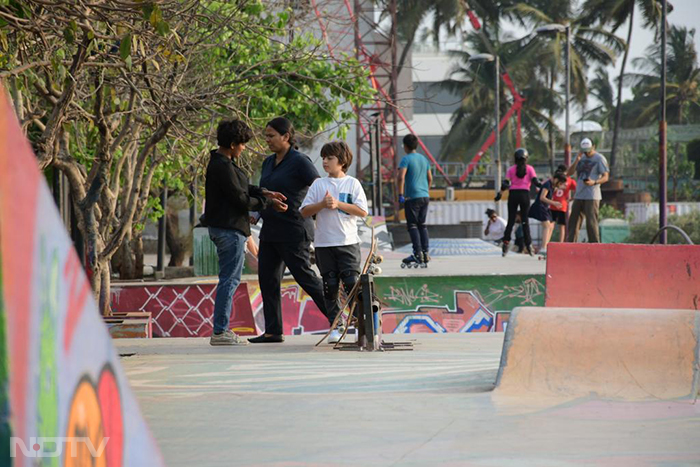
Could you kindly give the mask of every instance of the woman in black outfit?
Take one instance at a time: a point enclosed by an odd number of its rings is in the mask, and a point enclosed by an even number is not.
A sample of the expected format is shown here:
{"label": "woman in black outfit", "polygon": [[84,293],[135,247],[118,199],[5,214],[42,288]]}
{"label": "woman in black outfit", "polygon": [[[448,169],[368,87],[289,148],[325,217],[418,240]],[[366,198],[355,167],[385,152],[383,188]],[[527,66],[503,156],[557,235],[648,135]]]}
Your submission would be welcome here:
{"label": "woman in black outfit", "polygon": [[310,244],[313,240],[313,219],[303,219],[299,210],[301,204],[307,193],[309,187],[319,174],[308,156],[298,151],[296,144],[294,128],[289,120],[280,116],[270,121],[265,128],[265,138],[269,148],[274,153],[263,161],[260,186],[272,191],[276,191],[285,195],[288,208],[283,214],[268,208],[261,212],[263,223],[260,234],[258,274],[262,297],[265,322],[265,334],[248,340],[252,343],[284,342],[281,300],[281,284],[286,264],[296,281],[313,300],[331,324],[340,310],[337,304],[331,309],[327,309],[324,297],[322,281],[310,267]]}
{"label": "woman in black outfit", "polygon": [[536,176],[535,170],[531,165],[527,164],[529,153],[525,148],[520,148],[515,151],[514,155],[515,165],[511,166],[506,173],[506,177],[495,199],[497,202],[501,199],[503,191],[509,190],[508,207],[508,220],[503,239],[502,246],[502,253],[505,257],[508,251],[511,235],[515,222],[516,216],[519,210],[521,218],[526,250],[532,256],[534,254],[528,221],[528,215],[530,204],[530,190],[532,183],[539,188],[541,185]]}

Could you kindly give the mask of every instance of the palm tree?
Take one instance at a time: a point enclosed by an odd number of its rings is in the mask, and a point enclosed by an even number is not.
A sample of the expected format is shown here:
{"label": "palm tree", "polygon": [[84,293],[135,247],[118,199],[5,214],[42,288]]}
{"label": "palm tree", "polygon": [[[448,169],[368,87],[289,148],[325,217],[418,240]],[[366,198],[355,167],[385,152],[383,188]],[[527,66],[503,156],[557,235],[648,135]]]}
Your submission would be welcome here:
{"label": "palm tree", "polygon": [[610,158],[610,166],[611,176],[613,175],[618,145],[618,136],[622,121],[622,94],[626,65],[628,61],[634,23],[635,6],[638,5],[641,10],[645,28],[653,27],[658,28],[661,16],[661,3],[657,0],[586,0],[582,6],[584,24],[597,24],[601,25],[612,24],[612,32],[616,32],[624,23],[628,21],[628,30],[627,37],[620,75],[618,79],[617,102],[615,113],[615,120]]}
{"label": "palm tree", "polygon": [[[443,140],[441,159],[463,159],[466,150],[467,154],[474,154],[493,129],[493,120],[495,68],[490,65],[476,66],[468,62],[471,52],[451,52],[458,60],[458,64],[452,73],[451,78],[439,84],[440,87],[462,97],[462,104],[453,115],[451,129]],[[525,39],[513,39],[505,34],[501,41],[496,40],[496,31],[468,34],[466,38],[468,49],[478,53],[489,51],[488,41],[496,49],[502,64],[518,87],[518,91],[525,99],[522,111],[522,127],[532,154],[546,154],[547,150],[545,129],[556,124],[540,109],[545,108],[561,108],[561,99],[559,95],[548,88],[530,62],[522,59]],[[516,128],[512,118],[501,134],[501,147],[503,155],[515,149],[516,139]],[[510,93],[501,86],[501,116],[512,105]]]}
{"label": "palm tree", "polygon": [[615,92],[611,83],[608,71],[602,67],[598,67],[595,72],[595,77],[589,83],[589,93],[597,99],[600,105],[592,109],[588,110],[585,114],[585,118],[596,121],[601,124],[604,129],[609,130],[614,127],[615,107]]}
{"label": "palm tree", "polygon": [[[694,121],[700,116],[700,69],[698,65],[698,57],[695,45],[695,29],[672,26],[669,31],[668,38],[667,63],[667,98],[666,102],[669,118],[669,123],[682,124]],[[647,125],[655,119],[659,111],[659,99],[661,66],[661,47],[657,43],[647,48],[647,56],[632,60],[633,65],[641,71],[628,75],[626,82],[635,86],[635,95],[638,100],[645,101],[645,105],[636,120],[636,125]]]}
{"label": "palm tree", "polygon": [[[572,99],[584,107],[588,95],[587,82],[587,71],[593,65],[608,65],[613,63],[618,53],[623,50],[623,41],[613,34],[599,27],[592,27],[584,22],[583,17],[574,15],[575,2],[571,0],[531,0],[526,3],[520,2],[508,10],[523,27],[534,29],[539,26],[553,23],[568,24],[571,29],[571,57]],[[553,93],[555,84],[560,79],[565,67],[564,52],[566,38],[562,35],[558,35],[553,38],[544,38],[533,35],[527,48],[534,50],[534,54],[523,54],[523,59],[531,60],[539,70],[540,74],[547,77],[549,88]],[[555,126],[550,126],[548,130],[550,147],[550,166],[554,166],[555,141],[557,132]],[[561,112],[561,108],[549,108],[549,117],[551,121]]]}

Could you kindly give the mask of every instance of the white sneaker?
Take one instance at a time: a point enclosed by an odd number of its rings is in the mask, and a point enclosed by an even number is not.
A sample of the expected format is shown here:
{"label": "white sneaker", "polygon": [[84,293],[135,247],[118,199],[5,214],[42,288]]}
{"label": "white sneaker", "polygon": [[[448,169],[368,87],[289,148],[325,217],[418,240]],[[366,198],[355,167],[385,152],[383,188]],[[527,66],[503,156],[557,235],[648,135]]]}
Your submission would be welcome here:
{"label": "white sneaker", "polygon": [[329,334],[328,341],[331,345],[332,344],[338,343],[341,339],[343,333],[340,329],[335,329]]}

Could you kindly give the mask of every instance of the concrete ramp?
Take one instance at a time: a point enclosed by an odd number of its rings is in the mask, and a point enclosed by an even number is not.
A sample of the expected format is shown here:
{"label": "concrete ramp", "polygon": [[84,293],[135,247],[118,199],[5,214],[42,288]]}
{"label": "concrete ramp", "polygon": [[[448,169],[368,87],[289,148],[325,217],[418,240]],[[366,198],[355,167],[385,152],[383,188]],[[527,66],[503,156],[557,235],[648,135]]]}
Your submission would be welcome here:
{"label": "concrete ramp", "polygon": [[548,248],[546,279],[546,307],[650,308],[667,309],[700,309],[700,245],[641,245],[552,243]]}
{"label": "concrete ramp", "polygon": [[631,401],[695,399],[698,392],[699,358],[700,312],[689,310],[571,308],[550,308],[520,307],[513,311],[507,328],[496,385],[496,393],[504,396],[574,398],[593,395],[602,399]]}

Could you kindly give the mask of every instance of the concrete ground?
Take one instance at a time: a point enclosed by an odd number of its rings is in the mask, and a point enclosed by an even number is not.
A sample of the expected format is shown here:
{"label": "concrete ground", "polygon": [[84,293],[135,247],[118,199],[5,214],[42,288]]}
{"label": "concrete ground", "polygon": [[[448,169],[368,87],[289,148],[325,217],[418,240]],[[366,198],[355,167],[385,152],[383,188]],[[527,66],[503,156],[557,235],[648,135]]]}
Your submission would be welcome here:
{"label": "concrete ground", "polygon": [[225,348],[209,346],[206,339],[115,340],[127,376],[168,465],[175,466],[549,466],[609,465],[613,466],[700,465],[700,406],[691,402],[612,403],[587,399],[538,408],[499,399],[493,392],[504,334],[423,334],[385,336],[386,341],[412,341],[413,351],[363,353],[333,350],[330,345],[313,346],[319,336],[292,336],[285,343]]}

